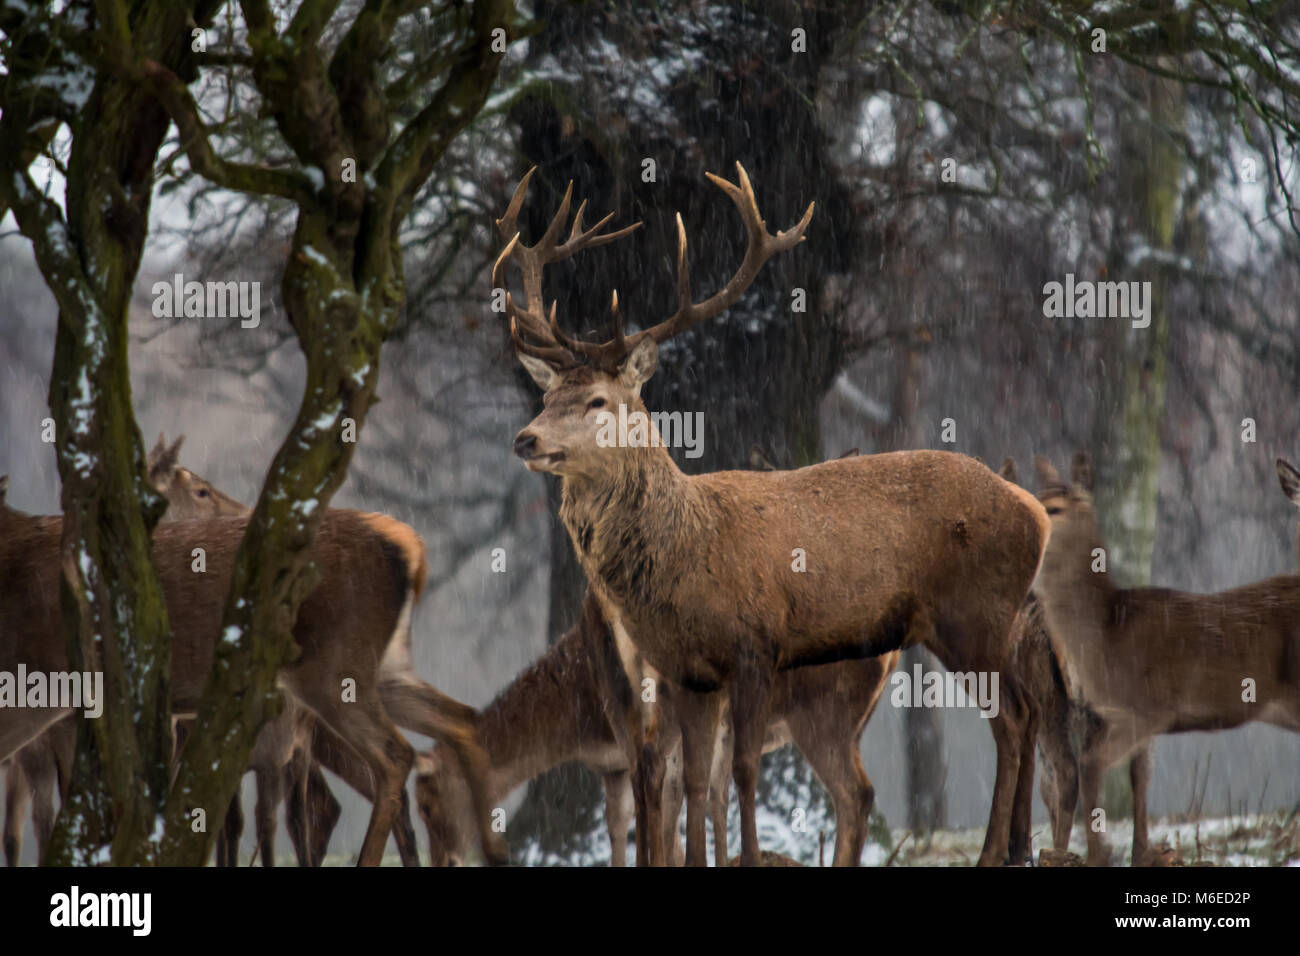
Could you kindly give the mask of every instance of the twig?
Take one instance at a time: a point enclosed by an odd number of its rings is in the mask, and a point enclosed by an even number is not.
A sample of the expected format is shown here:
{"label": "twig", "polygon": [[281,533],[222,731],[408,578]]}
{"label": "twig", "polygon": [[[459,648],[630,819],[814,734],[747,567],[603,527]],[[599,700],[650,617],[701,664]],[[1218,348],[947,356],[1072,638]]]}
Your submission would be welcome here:
{"label": "twig", "polygon": [[914,832],[909,830],[898,843],[895,848],[885,862],[885,867],[891,866],[897,857],[909,838],[914,836]]}

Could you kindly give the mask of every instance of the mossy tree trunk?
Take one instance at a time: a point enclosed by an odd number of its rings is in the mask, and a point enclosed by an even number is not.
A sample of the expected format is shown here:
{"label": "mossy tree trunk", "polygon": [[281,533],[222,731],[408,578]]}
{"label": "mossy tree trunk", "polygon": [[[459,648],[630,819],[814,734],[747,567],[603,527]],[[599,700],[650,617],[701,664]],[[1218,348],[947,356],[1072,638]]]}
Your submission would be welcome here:
{"label": "mossy tree trunk", "polygon": [[[316,581],[307,557],[327,504],[344,479],[378,379],[380,348],[405,302],[405,283],[398,234],[413,199],[452,141],[482,109],[502,59],[494,31],[512,27],[512,11],[506,0],[488,0],[449,12],[447,48],[438,53],[441,83],[427,104],[399,126],[404,100],[392,98],[397,85],[383,69],[395,55],[393,36],[401,5],[371,4],[357,14],[331,57],[320,40],[335,5],[305,1],[283,31],[266,2],[243,2],[255,84],[282,140],[298,162],[293,169],[240,166],[216,157],[187,88],[157,63],[141,63],[138,70],[169,109],[194,169],[218,185],[293,199],[298,220],[282,285],[284,307],[308,364],[300,413],[274,459],[239,551],[223,616],[223,638],[167,809],[161,859],[171,865],[198,865],[207,859],[215,833],[191,833],[191,809],[205,808],[209,820],[229,803],[239,784],[258,728],[282,707],[275,674],[296,650],[289,633],[299,605]],[[404,89],[431,69],[429,61],[417,57]]]}
{"label": "mossy tree trunk", "polygon": [[[63,864],[105,862],[102,847],[112,844],[107,859],[120,866],[147,862],[150,839],[167,796],[172,742],[169,715],[170,634],[159,579],[151,557],[150,533],[166,505],[146,481],[143,444],[131,407],[127,330],[130,298],[147,234],[155,159],[170,121],[150,94],[126,78],[92,71],[96,35],[125,26],[125,12],[110,5],[73,4],[63,15],[6,12],[2,30],[22,41],[6,51],[7,81],[2,92],[0,205],[10,205],[60,308],[49,397],[55,432],[65,520],[61,547],[63,626],[72,670],[104,674],[104,708],[99,720],[81,720],[72,781],[45,862]],[[132,24],[139,49],[185,73],[192,18],[204,24],[219,4],[145,3],[135,7]],[[28,168],[62,122],[71,134],[64,212],[37,191]],[[83,103],[76,102],[76,79],[92,84]]]}
{"label": "mossy tree trunk", "polygon": [[[443,11],[438,49],[397,61],[392,32],[411,5],[373,4],[356,13],[331,56],[320,39],[338,5],[306,0],[282,29],[267,0],[241,3],[250,50],[226,51],[252,68],[255,87],[296,167],[236,163],[219,155],[192,96],[191,29],[208,25],[221,4],[123,3],[72,4],[61,16],[3,12],[5,81],[0,88],[0,203],[12,208],[60,308],[51,402],[57,423],[66,527],[64,538],[65,618],[75,668],[105,670],[105,716],[81,734],[73,789],[49,857],[63,863],[101,862],[100,846],[112,841],[111,862],[201,865],[208,858],[216,827],[193,828],[195,808],[219,821],[238,786],[259,727],[281,707],[275,673],[296,652],[289,633],[299,604],[314,583],[307,555],[329,499],[342,482],[378,379],[380,347],[405,301],[398,230],[416,194],[455,137],[477,116],[493,84],[514,16],[506,0],[465,4]],[[128,305],[145,238],[157,150],[173,121],[193,170],[231,191],[287,198],[297,205],[297,225],[282,284],[284,307],[307,360],[307,381],[298,417],[275,459],[242,543],[223,615],[223,639],[192,733],[170,790],[169,636],[163,599],[148,540],[164,504],[144,481],[143,446],[131,412],[127,349]],[[68,172],[67,217],[39,193],[27,169],[60,121],[74,133]],[[77,77],[91,86],[86,103],[61,100],[50,90],[75,93]],[[436,91],[420,108],[411,99],[436,82]]]}
{"label": "mossy tree trunk", "polygon": [[[1185,89],[1175,81],[1148,74],[1139,76],[1147,116],[1130,118],[1122,144],[1119,166],[1131,177],[1133,207],[1137,212],[1132,230],[1149,251],[1133,270],[1117,264],[1109,279],[1151,283],[1149,327],[1135,328],[1129,319],[1104,319],[1108,376],[1104,376],[1098,413],[1095,499],[1109,567],[1129,587],[1150,585],[1157,526],[1160,459],[1170,321],[1167,273],[1159,259],[1173,250],[1184,162],[1178,141],[1185,129]],[[1116,768],[1107,775],[1102,798],[1111,815],[1132,815],[1128,768]]]}

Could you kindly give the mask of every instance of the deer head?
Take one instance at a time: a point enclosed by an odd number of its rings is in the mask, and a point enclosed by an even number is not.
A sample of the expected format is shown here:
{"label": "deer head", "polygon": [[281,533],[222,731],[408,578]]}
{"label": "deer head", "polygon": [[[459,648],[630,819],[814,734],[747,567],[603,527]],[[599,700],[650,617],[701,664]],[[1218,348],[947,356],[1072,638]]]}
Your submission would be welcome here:
{"label": "deer head", "polygon": [[187,520],[226,516],[241,516],[250,513],[251,509],[217,489],[211,483],[178,464],[178,455],[185,436],[180,436],[169,446],[161,432],[157,442],[147,457],[148,477],[154,488],[168,499],[167,520]]}
{"label": "deer head", "polygon": [[[525,303],[521,308],[508,293],[506,303],[513,342],[520,361],[545,394],[543,412],[517,436],[514,448],[530,470],[555,473],[570,478],[598,479],[621,467],[623,455],[640,453],[643,448],[602,440],[602,428],[608,433],[613,415],[621,422],[632,420],[633,413],[647,414],[639,390],[657,369],[658,345],[692,325],[718,315],[737,301],[770,257],[801,242],[815,207],[811,203],[798,225],[774,236],[767,231],[745,169],[737,162],[739,186],[712,174],[705,175],[735,203],[748,232],[748,246],[741,266],[721,290],[699,303],[691,298],[685,226],[678,213],[677,311],[658,324],[630,335],[624,335],[617,291],[611,296],[614,338],[601,344],[567,336],[557,324],[555,302],[546,316],[542,295],[542,271],[547,264],[562,261],[582,249],[609,243],[637,229],[639,223],[608,234],[602,232],[612,213],[588,229],[582,228],[585,202],[580,205],[566,242],[557,243],[567,221],[572,182],[544,236],[531,247],[521,245],[516,222],[533,170],[523,178],[497,227],[506,244],[493,269],[493,287],[504,288],[504,267],[514,260],[523,272]],[[618,417],[621,405],[627,417]]]}
{"label": "deer head", "polygon": [[1051,530],[1034,588],[1057,595],[1066,594],[1095,593],[1094,588],[1106,589],[1112,586],[1108,568],[1096,564],[1095,551],[1103,547],[1092,495],[1093,475],[1087,456],[1081,451],[1074,456],[1070,484],[1066,485],[1048,460],[1040,456],[1035,457],[1035,470],[1039,484],[1037,496],[1049,516]]}
{"label": "deer head", "polygon": [[455,761],[440,745],[417,755],[415,765],[416,785],[415,792],[418,812],[426,827],[432,866],[457,866],[465,864],[473,850],[476,823],[472,798],[468,784]]}

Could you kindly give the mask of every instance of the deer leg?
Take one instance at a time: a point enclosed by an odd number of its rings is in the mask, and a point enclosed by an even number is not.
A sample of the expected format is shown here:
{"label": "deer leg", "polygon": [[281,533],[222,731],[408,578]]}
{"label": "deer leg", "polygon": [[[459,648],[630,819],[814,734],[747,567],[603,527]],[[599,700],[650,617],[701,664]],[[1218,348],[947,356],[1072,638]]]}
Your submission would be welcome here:
{"label": "deer leg", "polygon": [[[407,778],[414,760],[414,749],[399,732],[375,693],[366,691],[358,687],[358,701],[346,705],[329,695],[303,696],[315,712],[330,728],[359,754],[369,768],[374,785],[372,811],[358,860],[358,866],[380,866],[391,827],[401,805]],[[311,693],[310,688],[302,687],[294,691]]]}
{"label": "deer leg", "polygon": [[1108,764],[1100,747],[1094,746],[1080,756],[1080,790],[1085,812],[1087,831],[1087,864],[1091,866],[1108,866],[1110,861],[1110,850],[1104,837],[1105,817],[1095,815],[1098,809],[1102,778]]}
{"label": "deer leg", "polygon": [[23,830],[31,795],[30,788],[17,758],[6,761],[5,806],[5,814],[3,838],[4,850],[7,865],[13,867],[18,866],[21,854]]}
{"label": "deer leg", "polygon": [[404,784],[400,794],[399,808],[393,822],[393,833],[403,867],[421,867],[417,841],[412,820],[409,793]]}
{"label": "deer leg", "polygon": [[730,715],[728,711],[720,725],[711,766],[709,790],[709,813],[714,839],[714,861],[716,867],[726,867],[728,863],[728,836],[727,823],[730,795],[730,784],[733,767],[733,738],[730,726]]}
{"label": "deer leg", "polygon": [[[375,788],[369,765],[352,746],[322,721],[315,724],[312,740],[312,754],[315,761],[336,774],[360,794],[373,802],[375,798]],[[392,823],[392,831],[404,866],[419,866],[419,858],[404,785],[402,789],[403,797]],[[334,808],[327,817],[329,824],[323,831],[323,840],[316,851],[316,859],[323,859],[325,846],[338,818],[337,802],[330,796]]]}
{"label": "deer leg", "polygon": [[1024,717],[1018,696],[1004,682],[1000,692],[1001,699],[998,715],[989,719],[997,751],[996,773],[989,822],[983,847],[977,862],[977,866],[999,866],[1007,861],[1010,837],[1010,821],[1019,780],[1019,770],[1024,729]]}
{"label": "deer leg", "polygon": [[264,867],[275,867],[275,839],[278,820],[278,809],[284,798],[283,775],[283,768],[258,767],[254,771],[257,793],[255,808],[255,822],[258,850]]}
{"label": "deer leg", "polygon": [[1145,865],[1150,852],[1147,817],[1147,793],[1150,774],[1151,746],[1147,743],[1140,747],[1130,760],[1130,776],[1133,798],[1133,840],[1131,865],[1136,866]]}
{"label": "deer leg", "polygon": [[[341,805],[334,796],[319,766],[315,761],[309,760],[306,785],[307,829],[310,839],[310,866],[321,866],[328,849],[330,838],[341,817]],[[395,835],[405,825],[405,829],[412,832],[411,843],[415,842],[408,809],[405,819],[400,815],[394,826]],[[399,840],[399,852],[402,844]]]}
{"label": "deer leg", "polygon": [[[501,834],[492,831],[492,810],[486,782],[491,763],[478,740],[476,710],[444,694],[411,674],[385,675],[380,685],[380,695],[385,709],[399,726],[441,741],[453,752],[468,783],[474,805],[482,850],[488,862],[495,865],[509,863],[509,851]],[[404,816],[409,822],[409,801]],[[402,796],[406,799],[404,785]]]}
{"label": "deer leg", "polygon": [[285,799],[286,823],[298,866],[308,867],[313,865],[311,860],[309,811],[306,807],[308,799],[306,791],[307,757],[303,751],[295,751],[293,759],[282,771]]}
{"label": "deer leg", "polygon": [[718,692],[706,693],[684,691],[674,698],[681,726],[682,750],[682,777],[684,781],[687,809],[686,866],[707,866],[707,817],[710,780],[722,714],[723,696]]}
{"label": "deer leg", "polygon": [[681,814],[685,793],[683,776],[682,751],[679,746],[674,746],[665,758],[665,771],[663,789],[663,845],[665,849],[666,865],[677,867],[685,865],[685,852],[681,837]]}
{"label": "deer leg", "polygon": [[1039,736],[1039,745],[1043,756],[1040,794],[1049,812],[1052,828],[1054,850],[1067,851],[1078,798],[1079,783],[1077,759],[1070,745],[1066,728],[1050,717],[1044,724]]}
{"label": "deer leg", "polygon": [[233,867],[238,865],[238,857],[244,824],[241,795],[238,787],[229,806],[221,829],[217,836],[216,845],[216,866],[221,867]]}
{"label": "deer leg", "polygon": [[793,741],[831,797],[835,812],[836,832],[833,866],[842,867],[858,866],[867,837],[870,813],[874,803],[874,789],[861,761],[859,745],[861,725],[849,740],[826,736],[823,728],[819,729],[804,713],[797,711],[786,717]]}
{"label": "deer leg", "polygon": [[37,860],[42,859],[53,831],[56,815],[54,805],[54,792],[58,776],[57,760],[54,751],[54,727],[19,753],[16,759],[28,781],[32,800],[32,818],[37,850]]}
{"label": "deer leg", "polygon": [[655,737],[643,741],[640,748],[633,773],[634,792],[638,791],[644,819],[644,827],[638,820],[638,830],[644,829],[646,849],[645,856],[638,856],[638,865],[658,867],[666,865],[665,855],[667,848],[664,841],[665,821],[663,798],[666,776],[666,758]]}
{"label": "deer leg", "polygon": [[651,846],[655,841],[650,838],[650,805],[646,798],[646,790],[643,767],[641,763],[643,736],[643,729],[639,709],[632,707],[623,712],[621,721],[611,720],[619,745],[623,749],[630,772],[630,787],[633,801],[635,861],[637,867],[651,866]]}
{"label": "deer leg", "polygon": [[605,797],[605,818],[611,846],[610,866],[621,868],[626,866],[627,837],[632,815],[631,798],[631,785],[628,770],[619,770],[603,774],[602,780]]}
{"label": "deer leg", "polygon": [[1025,719],[1020,751],[1020,760],[1012,808],[1008,852],[1011,865],[1020,866],[1032,857],[1032,800],[1039,718],[1037,708],[1030,703]]}
{"label": "deer leg", "polygon": [[756,787],[763,746],[765,740],[773,676],[770,668],[750,659],[741,662],[733,676],[730,693],[734,745],[733,774],[740,806],[742,853],[742,866],[758,866],[761,860],[756,821]]}

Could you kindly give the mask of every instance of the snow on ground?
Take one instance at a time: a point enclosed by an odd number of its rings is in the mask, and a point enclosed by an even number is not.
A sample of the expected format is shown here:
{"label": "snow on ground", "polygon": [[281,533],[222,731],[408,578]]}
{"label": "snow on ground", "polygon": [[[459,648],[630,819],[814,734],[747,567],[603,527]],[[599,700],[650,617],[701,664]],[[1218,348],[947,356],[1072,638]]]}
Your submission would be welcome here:
{"label": "snow on ground", "polygon": [[[1150,823],[1150,845],[1167,850],[1166,857],[1181,865],[1252,866],[1300,866],[1300,813],[1290,812],[1188,821],[1162,820]],[[984,828],[941,831],[920,845],[903,828],[890,830],[890,845],[872,840],[863,851],[863,866],[973,866],[983,844]],[[816,866],[817,833],[797,833],[769,812],[760,807],[759,828],[762,847]],[[586,850],[563,860],[533,853],[524,861],[531,865],[608,865],[608,842],[601,836]],[[1113,821],[1107,834],[1113,865],[1129,865],[1132,835],[1131,820]],[[1051,835],[1047,825],[1036,825],[1032,833],[1034,860],[1040,850],[1051,848]],[[1086,855],[1086,838],[1082,824],[1076,824],[1071,835],[1070,851],[1081,856]],[[331,854],[325,865],[348,865],[355,861],[354,855]],[[733,856],[740,851],[734,812],[729,822],[733,831],[730,846]],[[833,828],[826,831],[825,861],[829,865],[833,848]],[[401,865],[394,850],[384,860],[385,865]],[[279,861],[284,865],[294,864],[291,855]],[[628,862],[634,861],[634,849],[629,845]],[[709,861],[712,866],[712,842],[710,838]]]}

